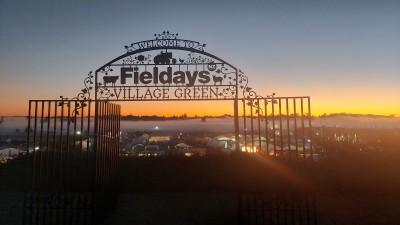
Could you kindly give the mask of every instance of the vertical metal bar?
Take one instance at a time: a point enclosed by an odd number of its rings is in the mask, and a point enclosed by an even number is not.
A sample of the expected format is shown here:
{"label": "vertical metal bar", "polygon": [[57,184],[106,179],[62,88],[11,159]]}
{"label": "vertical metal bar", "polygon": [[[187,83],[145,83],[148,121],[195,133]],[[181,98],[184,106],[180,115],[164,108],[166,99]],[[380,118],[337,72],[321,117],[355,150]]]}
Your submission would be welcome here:
{"label": "vertical metal bar", "polygon": [[264,99],[264,110],[265,114],[264,119],[265,117],[265,128],[266,144],[266,149],[268,156],[269,154],[269,144],[268,129],[268,121],[267,108],[268,100],[266,99]]}
{"label": "vertical metal bar", "polygon": [[97,194],[96,201],[96,214],[97,214],[95,219],[97,220],[101,212],[100,213],[101,205],[103,188],[102,183],[103,185],[103,162],[104,146],[103,144],[105,140],[104,132],[105,108],[105,104],[104,102],[100,102],[99,107],[100,105],[99,126],[98,140],[97,154],[96,159],[97,157],[98,164],[97,168],[98,172],[97,178],[99,182],[96,182],[97,187],[96,188],[96,196]]}
{"label": "vertical metal bar", "polygon": [[77,223],[80,223],[80,213],[82,209],[81,205],[82,203],[82,198],[83,186],[82,182],[84,181],[82,171],[82,166],[83,162],[82,161],[83,157],[83,153],[82,149],[83,147],[84,123],[84,119],[85,113],[84,109],[86,104],[84,101],[81,101],[80,123],[80,127],[79,146],[79,150],[78,148],[79,155],[77,176],[77,183],[79,183],[79,188],[77,191],[78,198],[77,200],[77,204],[76,209],[77,207],[77,213],[76,217]]}
{"label": "vertical metal bar", "polygon": [[272,114],[273,130],[273,137],[274,151],[274,155],[276,158],[276,138],[275,123],[275,110],[274,106],[275,102],[274,98],[272,98]]}
{"label": "vertical metal bar", "polygon": [[[254,120],[253,115],[253,99],[251,99],[250,102],[250,112],[251,122],[250,120],[251,124],[251,136],[252,150],[254,147],[254,133],[253,118]],[[251,149],[250,151],[252,151]]]}
{"label": "vertical metal bar", "polygon": [[254,194],[254,199],[253,197],[254,203],[254,210],[255,224],[258,224],[258,207],[257,200],[257,196],[258,195]]}
{"label": "vertical metal bar", "polygon": [[95,107],[96,105],[95,112],[95,141],[95,150],[94,148],[95,154],[95,182],[92,204],[92,223],[94,223],[97,215],[97,210],[98,194],[99,172],[99,155],[100,145],[99,147],[100,140],[100,136],[101,116],[101,107],[102,102],[96,101],[95,102]]}
{"label": "vertical metal bar", "polygon": [[[89,153],[90,149],[89,150],[90,144],[90,131],[91,125],[90,127],[91,115],[91,105],[92,103],[89,99],[88,103],[87,116],[87,136],[85,160],[86,160],[85,164],[88,166],[84,166],[85,170],[84,169],[83,179],[86,183],[88,179],[91,180],[93,179],[93,175],[92,177],[90,173],[91,171],[91,162]],[[89,201],[88,196],[89,189],[86,185],[93,185],[89,183],[85,185],[84,191],[84,201],[83,205],[84,209],[83,214],[83,224],[87,224],[88,212],[88,206],[89,208],[88,201]],[[94,138],[94,141],[96,141],[96,138]],[[94,145],[95,147],[95,142]]]}
{"label": "vertical metal bar", "polygon": [[104,211],[106,202],[107,202],[110,196],[105,194],[108,190],[108,185],[110,169],[110,160],[109,156],[110,144],[111,146],[113,140],[110,131],[110,103],[106,103],[106,119],[105,124],[106,142],[102,144],[105,144],[104,155],[103,171],[104,175],[103,184],[103,196],[102,207],[102,211]]}
{"label": "vertical metal bar", "polygon": [[[120,134],[121,136],[120,129],[121,111],[121,107],[119,104],[117,107],[117,129],[116,127],[118,134],[117,144],[116,146],[117,150],[116,157],[116,164],[115,173],[117,173],[117,170],[119,165],[119,161],[120,145]],[[240,136],[239,139],[236,141],[240,144]],[[238,105],[238,109],[239,111],[239,107]],[[117,198],[116,201],[118,200]],[[240,145],[239,146],[240,149]],[[115,175],[114,177],[116,177]],[[115,185],[114,187],[116,187]]]}
{"label": "vertical metal bar", "polygon": [[236,152],[240,152],[239,134],[240,133],[239,120],[239,104],[238,99],[237,92],[236,90],[236,95],[234,101],[234,121],[235,139],[235,150]]}
{"label": "vertical metal bar", "polygon": [[287,205],[288,203],[287,196],[288,198],[287,193],[286,193],[282,196],[283,200],[283,206],[284,220],[284,224],[287,225],[288,223],[288,214]]}
{"label": "vertical metal bar", "polygon": [[104,163],[103,167],[104,171],[104,183],[103,200],[102,209],[104,212],[106,202],[109,198],[109,196],[105,194],[107,193],[109,188],[108,186],[110,171],[110,160],[109,156],[110,146],[112,144],[113,140],[110,131],[110,118],[111,120],[110,111],[111,105],[110,103],[106,103],[106,129],[107,139],[105,152],[104,157]]}
{"label": "vertical metal bar", "polygon": [[[111,148],[114,143],[114,137],[111,128],[112,116],[112,112],[113,104],[109,103],[107,103],[107,131],[108,139],[106,151],[104,168],[105,170],[105,189],[104,193],[110,193],[110,179],[113,167],[112,160],[113,160],[111,154]],[[111,191],[111,195],[104,195],[103,211],[104,209],[105,211],[106,204],[110,204],[111,207],[111,200],[114,194]]]}
{"label": "vertical metal bar", "polygon": [[[62,177],[63,179],[63,173],[62,169],[63,165],[63,139],[64,119],[64,104],[65,104],[64,100],[61,100],[60,104],[61,108],[60,123],[60,130],[59,141],[60,145],[59,152],[59,169],[58,173],[59,173],[58,179],[57,196],[57,203],[63,202],[62,201],[62,196],[61,194],[63,186],[62,181],[63,183]],[[56,211],[56,224],[59,224],[60,218],[60,211],[62,206],[59,205],[61,204],[57,204]]]}
{"label": "vertical metal bar", "polygon": [[306,155],[305,140],[304,124],[304,113],[303,102],[303,98],[301,98],[301,117],[302,133],[302,137],[303,151],[304,157],[306,160]]}
{"label": "vertical metal bar", "polygon": [[245,224],[249,224],[249,222],[251,222],[250,206],[249,193],[247,193],[246,196],[246,203],[247,213],[247,217],[248,223]]}
{"label": "vertical metal bar", "polygon": [[72,224],[72,222],[74,218],[74,209],[76,190],[76,166],[75,155],[76,149],[77,121],[78,106],[78,102],[76,100],[72,102],[74,103],[74,104],[72,112],[73,113],[73,117],[72,121],[74,121],[73,128],[73,137],[72,146],[72,166],[71,171],[72,169],[72,174],[70,180],[70,191],[69,189],[70,195],[70,205],[69,210],[70,208],[69,214],[70,212],[69,220],[69,224],[73,225]]}
{"label": "vertical metal bar", "polygon": [[259,150],[261,153],[261,147],[262,149],[261,142],[261,125],[260,116],[260,112],[261,108],[259,99],[257,99],[257,103],[258,107],[257,111],[258,113],[258,132],[259,146]]}
{"label": "vertical metal bar", "polygon": [[[116,188],[113,184],[115,179],[114,179],[116,175],[116,168],[118,157],[119,152],[117,148],[120,139],[119,138],[119,133],[116,129],[117,117],[117,112],[116,114],[117,109],[117,105],[113,104],[113,114],[111,124],[112,124],[112,128],[114,135],[114,141],[113,145],[110,150],[111,150],[111,153],[113,161],[113,167],[112,172],[110,175],[110,182],[109,180],[111,192],[113,193],[112,205],[114,208],[116,201],[117,193],[117,189]],[[236,151],[240,148],[236,148],[236,141],[235,143],[235,151]],[[236,138],[235,136],[235,140],[237,140]]]}
{"label": "vertical metal bar", "polygon": [[265,209],[266,211],[265,206],[265,200],[263,196],[260,197],[261,209],[261,219],[262,217],[261,224],[264,225],[265,225]]}
{"label": "vertical metal bar", "polygon": [[313,215],[314,221],[314,225],[317,225],[318,223],[318,219],[316,207],[317,207],[316,204],[316,199],[315,194],[313,194],[312,203]]}
{"label": "vertical metal bar", "polygon": [[309,205],[309,197],[307,192],[305,195],[305,200],[306,216],[306,224],[310,224],[310,210],[311,212]]}
{"label": "vertical metal bar", "polygon": [[302,208],[302,197],[300,193],[298,196],[298,201],[299,199],[298,204],[299,221],[299,224],[302,225],[303,223]]}
{"label": "vertical metal bar", "polygon": [[313,150],[312,130],[311,121],[312,115],[311,117],[311,112],[310,97],[307,98],[308,102],[308,114],[309,126],[309,130],[310,146],[311,156],[311,160],[313,160],[314,151]]}
{"label": "vertical metal bar", "polygon": [[36,163],[36,139],[37,123],[38,103],[39,102],[35,101],[34,120],[33,140],[33,147],[32,154],[33,152],[32,158],[33,162],[32,163],[32,170],[31,197],[31,201],[30,199],[31,205],[30,220],[30,224],[33,224],[33,215],[35,207],[34,201],[35,189]]}
{"label": "vertical metal bar", "polygon": [[292,201],[290,202],[291,208],[291,224],[295,224],[295,207],[296,203],[295,205],[294,193],[291,193],[290,200]]}
{"label": "vertical metal bar", "polygon": [[[48,206],[47,206],[49,202],[47,194],[48,190],[49,180],[49,163],[50,149],[49,151],[50,143],[49,144],[50,136],[50,127],[51,119],[50,121],[51,113],[51,100],[47,101],[47,123],[46,142],[46,160],[45,179],[44,190],[43,207],[44,205],[43,216],[45,222],[46,220],[46,213],[48,209]],[[51,206],[51,201],[50,204]]]}
{"label": "vertical metal bar", "polygon": [[[28,183],[29,176],[28,178],[29,173],[28,173],[30,166],[29,164],[30,160],[30,153],[29,149],[30,145],[30,141],[31,117],[31,110],[32,102],[30,99],[28,109],[28,113],[27,140],[27,157],[26,161],[25,178],[24,186],[25,186],[24,194],[24,198],[23,217],[23,224],[25,225],[27,221],[27,208],[28,202],[27,204],[28,198],[27,193],[29,189],[29,181]],[[29,210],[31,213],[31,208]],[[32,203],[28,204],[31,205],[31,204]]]}
{"label": "vertical metal bar", "polygon": [[272,194],[270,193],[269,192],[267,198],[268,196],[269,215],[269,224],[272,224],[273,222],[273,209]]}
{"label": "vertical metal bar", "polygon": [[296,158],[298,158],[299,154],[298,147],[298,143],[297,128],[297,119],[296,104],[296,99],[295,97],[293,102],[294,112],[294,134],[296,149]]}
{"label": "vertical metal bar", "polygon": [[284,149],[283,142],[283,138],[282,121],[282,109],[281,98],[279,98],[279,124],[280,128],[279,126],[280,138],[280,145],[282,158],[284,155],[284,151],[283,147]]}
{"label": "vertical metal bar", "polygon": [[109,153],[110,145],[112,141],[112,137],[111,136],[109,127],[110,123],[110,117],[109,113],[110,109],[110,104],[106,102],[106,120],[105,127],[106,139],[104,153],[103,157],[104,161],[103,166],[103,172],[104,176],[103,183],[103,197],[102,206],[102,210],[103,212],[105,208],[105,204],[108,198],[106,197],[109,197],[105,194],[108,190],[109,169],[109,157],[108,159]]}
{"label": "vertical metal bar", "polygon": [[239,225],[243,225],[243,200],[242,195],[243,195],[241,187],[239,187],[238,200],[238,215]]}
{"label": "vertical metal bar", "polygon": [[[241,151],[240,146],[240,133],[239,114],[239,92],[238,94],[239,86],[239,81],[238,76],[239,78],[239,73],[243,73],[239,70],[238,72],[238,69],[235,69],[235,91],[234,108],[235,122],[234,120],[235,132],[235,150],[236,152],[240,152]],[[119,113],[121,112],[118,109]],[[118,108],[120,107],[119,105]]]}
{"label": "vertical metal bar", "polygon": [[246,150],[247,146],[247,134],[246,119],[246,99],[241,100],[243,101],[243,118],[244,122],[243,120],[244,124],[244,148],[246,152],[247,148]]}
{"label": "vertical metal bar", "polygon": [[103,207],[104,197],[104,190],[105,170],[104,168],[105,164],[105,156],[107,145],[107,141],[108,141],[106,137],[107,133],[106,129],[107,121],[107,116],[106,111],[107,103],[103,101],[102,108],[102,129],[100,133],[101,133],[101,140],[99,148],[100,150],[100,182],[99,186],[100,188],[99,195],[99,199],[98,212],[99,210],[98,219],[101,216]]}
{"label": "vertical metal bar", "polygon": [[[65,173],[64,184],[63,182],[64,188],[64,192],[63,190],[64,195],[64,199],[66,202],[69,197],[70,193],[69,170],[70,165],[69,164],[70,158],[69,160],[70,154],[70,133],[71,113],[72,101],[67,101],[67,116],[66,145],[66,160]],[[67,204],[63,204],[63,224],[67,224],[67,210],[68,206]]]}
{"label": "vertical metal bar", "polygon": [[[108,185],[109,192],[113,193],[112,194],[110,202],[111,202],[111,207],[115,206],[114,205],[114,202],[116,195],[114,188],[112,187],[113,177],[115,173],[116,157],[116,151],[115,147],[117,143],[117,133],[115,129],[115,124],[116,120],[115,115],[116,117],[115,109],[116,111],[116,106],[115,104],[111,104],[111,110],[110,127],[112,138],[112,143],[110,146],[109,153],[111,161],[111,169],[109,173],[108,171],[109,176],[109,180],[107,181]],[[236,135],[236,130],[235,132],[235,137]]]}
{"label": "vertical metal bar", "polygon": [[281,211],[280,207],[279,196],[276,196],[274,200],[275,200],[276,208],[276,216],[277,224],[280,224],[280,215]]}
{"label": "vertical metal bar", "polygon": [[39,150],[38,148],[39,154],[39,178],[37,183],[38,183],[37,199],[36,201],[37,207],[36,216],[37,218],[36,223],[39,224],[40,218],[40,212],[41,206],[40,208],[40,203],[42,188],[42,176],[43,156],[43,144],[42,146],[43,140],[43,133],[44,113],[44,101],[40,101],[41,105],[40,118],[40,127],[39,144],[38,142]]}
{"label": "vertical metal bar", "polygon": [[[55,107],[53,123],[54,123],[53,132],[53,154],[52,158],[53,162],[52,169],[52,181],[51,200],[53,201],[55,200],[54,195],[55,197],[56,185],[55,177],[56,175],[56,148],[57,122],[57,115],[58,103],[56,100],[54,103]],[[55,204],[50,204],[50,221],[53,222],[53,205]]]}
{"label": "vertical metal bar", "polygon": [[291,149],[290,132],[290,123],[289,119],[290,121],[289,110],[289,98],[286,98],[286,110],[287,126],[287,132],[288,138],[287,136],[288,143],[288,147],[289,155],[291,156],[292,154]]}

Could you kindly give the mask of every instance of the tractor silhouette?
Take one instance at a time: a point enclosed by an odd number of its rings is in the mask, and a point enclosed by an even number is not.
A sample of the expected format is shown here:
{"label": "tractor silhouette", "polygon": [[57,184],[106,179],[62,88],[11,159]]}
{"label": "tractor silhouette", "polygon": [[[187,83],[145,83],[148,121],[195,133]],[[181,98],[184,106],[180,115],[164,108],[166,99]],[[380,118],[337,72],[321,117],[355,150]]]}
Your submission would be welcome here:
{"label": "tractor silhouette", "polygon": [[170,64],[172,60],[172,64],[174,64],[176,63],[176,59],[174,58],[172,58],[172,52],[162,52],[162,50],[160,54],[155,56],[154,59],[153,58],[155,64]]}

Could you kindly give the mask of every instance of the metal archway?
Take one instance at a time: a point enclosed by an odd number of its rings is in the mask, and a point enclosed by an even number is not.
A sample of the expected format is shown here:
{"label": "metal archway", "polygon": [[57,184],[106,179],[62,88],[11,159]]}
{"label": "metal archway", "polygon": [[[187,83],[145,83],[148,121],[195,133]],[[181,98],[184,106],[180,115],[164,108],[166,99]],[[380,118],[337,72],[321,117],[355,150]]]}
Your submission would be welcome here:
{"label": "metal archway", "polygon": [[[234,115],[235,139],[239,140],[239,118],[238,111],[239,91],[241,90],[243,98],[260,97],[248,85],[248,78],[233,65],[210,53],[204,51],[205,44],[195,41],[178,38],[178,34],[174,34],[165,31],[160,34],[156,34],[154,39],[134,43],[124,46],[127,52],[117,57],[95,70],[94,76],[91,71],[84,82],[85,86],[78,95],[76,99],[91,99],[91,91],[94,87],[94,100],[119,101],[161,101],[224,100],[234,100]],[[235,150],[239,151],[238,143]]]}

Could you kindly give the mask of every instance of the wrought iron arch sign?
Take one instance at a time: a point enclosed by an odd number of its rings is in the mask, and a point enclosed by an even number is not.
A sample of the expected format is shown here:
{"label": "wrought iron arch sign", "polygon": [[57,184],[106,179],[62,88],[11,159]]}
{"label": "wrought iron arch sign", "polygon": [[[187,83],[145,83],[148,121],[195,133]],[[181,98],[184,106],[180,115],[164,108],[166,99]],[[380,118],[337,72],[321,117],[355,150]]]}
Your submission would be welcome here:
{"label": "wrought iron arch sign", "polygon": [[[177,34],[162,32],[150,40],[138,42],[125,46],[126,52],[97,69],[94,73],[90,72],[84,80],[84,87],[76,97],[68,99],[61,96],[61,100],[29,100],[27,144],[28,156],[26,171],[27,188],[24,195],[24,224],[42,223],[58,224],[62,219],[63,223],[86,224],[94,224],[116,203],[115,186],[115,176],[120,148],[120,133],[121,107],[110,101],[152,101],[229,100],[233,101],[234,115],[234,150],[254,153],[258,152],[269,155],[313,159],[313,151],[310,97],[277,97],[273,94],[265,97],[259,96],[248,84],[248,79],[241,70],[214,55],[204,51],[205,44],[189,40],[179,39]],[[242,109],[240,118],[239,107]]]}
{"label": "wrought iron arch sign", "polygon": [[[94,74],[90,71],[84,82],[85,88],[79,93],[75,99],[82,100],[92,99],[92,92],[94,88],[94,100],[121,101],[157,101],[180,100],[232,100],[240,98],[249,98],[260,97],[248,85],[248,79],[243,72],[231,64],[214,55],[204,51],[205,44],[195,41],[184,39],[179,39],[177,34],[165,31],[160,34],[154,34],[154,39],[134,43],[124,46],[127,52],[105,64],[96,70]],[[241,91],[242,96],[238,97]]]}

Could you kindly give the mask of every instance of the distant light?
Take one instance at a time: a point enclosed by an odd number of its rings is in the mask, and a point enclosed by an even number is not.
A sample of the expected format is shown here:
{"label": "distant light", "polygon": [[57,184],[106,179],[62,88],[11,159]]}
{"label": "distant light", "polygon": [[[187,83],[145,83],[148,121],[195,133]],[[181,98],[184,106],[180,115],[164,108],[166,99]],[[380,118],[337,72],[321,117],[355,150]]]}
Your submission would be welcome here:
{"label": "distant light", "polygon": [[157,126],[153,129],[158,130],[159,130],[159,127]]}
{"label": "distant light", "polygon": [[81,131],[77,131],[76,134],[79,135],[81,134]]}
{"label": "distant light", "polygon": [[35,146],[35,150],[39,150],[39,149],[38,145],[36,148]]}
{"label": "distant light", "polygon": [[310,144],[311,140],[310,139],[307,140]]}
{"label": "distant light", "polygon": [[255,146],[243,146],[241,149],[242,152],[253,153],[254,153],[258,152],[258,148]]}

